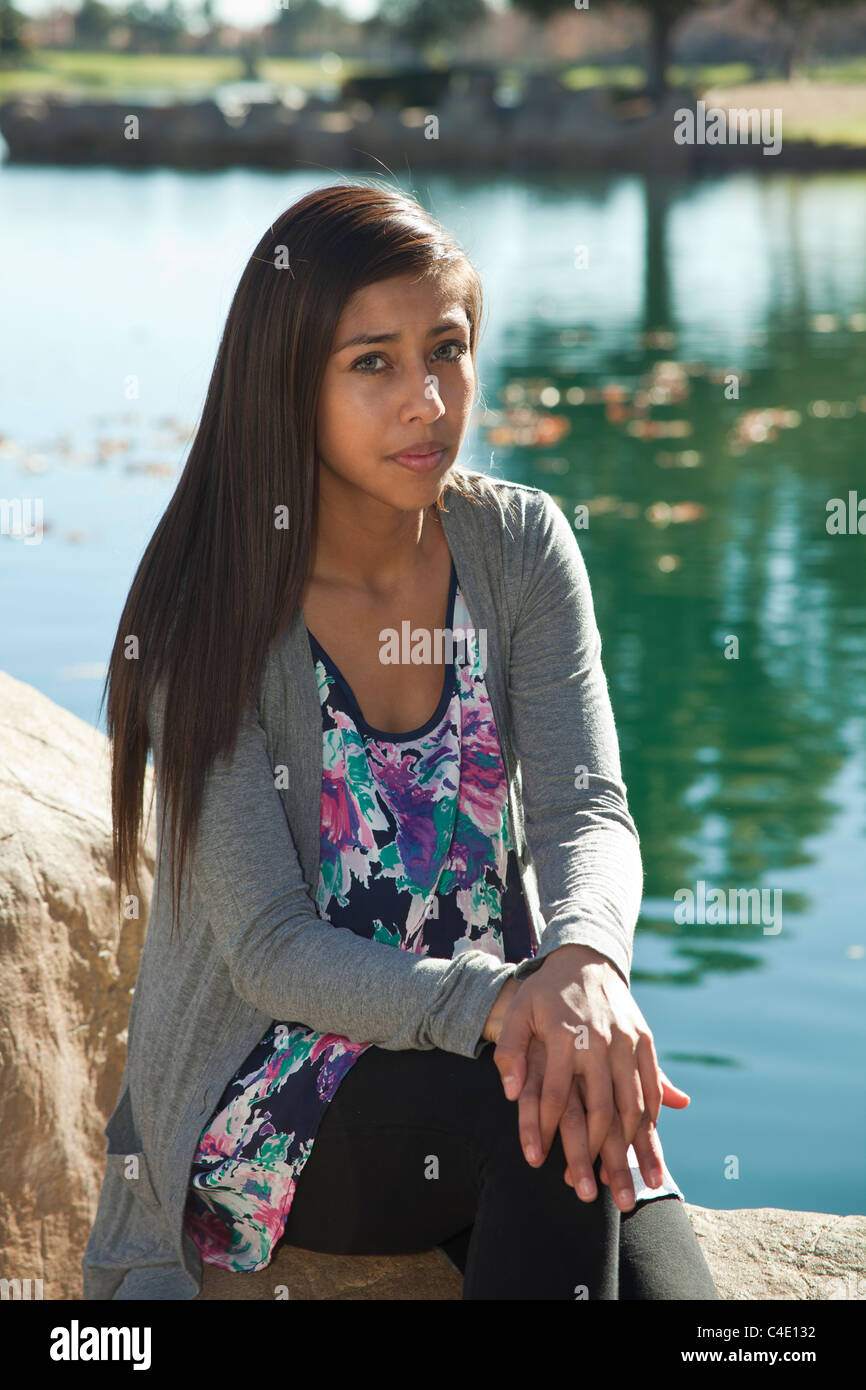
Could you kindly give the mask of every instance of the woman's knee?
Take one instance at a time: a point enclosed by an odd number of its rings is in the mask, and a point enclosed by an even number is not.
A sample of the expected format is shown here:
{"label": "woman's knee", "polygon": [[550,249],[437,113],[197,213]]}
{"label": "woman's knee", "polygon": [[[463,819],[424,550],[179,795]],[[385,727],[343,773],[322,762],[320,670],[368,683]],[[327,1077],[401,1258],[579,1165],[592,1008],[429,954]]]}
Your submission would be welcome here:
{"label": "woman's knee", "polygon": [[719,1296],[682,1199],[674,1195],[641,1202],[621,1219],[620,1236],[620,1298],[624,1300],[718,1300]]}

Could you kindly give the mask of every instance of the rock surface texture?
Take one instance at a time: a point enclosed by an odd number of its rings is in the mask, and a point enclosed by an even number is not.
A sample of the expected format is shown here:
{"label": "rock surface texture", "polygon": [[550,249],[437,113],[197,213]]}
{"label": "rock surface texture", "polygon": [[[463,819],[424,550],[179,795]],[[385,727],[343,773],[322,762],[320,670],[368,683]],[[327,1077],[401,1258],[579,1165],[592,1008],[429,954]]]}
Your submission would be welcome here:
{"label": "rock surface texture", "polygon": [[[0,1278],[42,1279],[45,1299],[80,1297],[80,1261],[95,1212],[104,1168],[104,1126],[117,1098],[125,1057],[128,1015],[151,899],[140,903],[139,918],[118,922],[110,867],[111,837],[108,742],[101,732],[26,685],[0,671],[0,1068]],[[142,890],[151,891],[155,850],[155,809],[141,865]]]}

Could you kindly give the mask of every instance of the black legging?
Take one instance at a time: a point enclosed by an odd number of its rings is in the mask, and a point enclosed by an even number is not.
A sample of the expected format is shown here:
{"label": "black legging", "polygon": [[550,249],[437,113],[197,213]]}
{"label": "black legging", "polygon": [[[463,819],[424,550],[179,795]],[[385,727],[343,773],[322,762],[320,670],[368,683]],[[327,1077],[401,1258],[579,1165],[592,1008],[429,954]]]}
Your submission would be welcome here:
{"label": "black legging", "polygon": [[490,1043],[476,1060],[439,1050],[388,1051],[371,1045],[341,1082],[320,1124],[311,1154],[299,1176],[283,1239],[288,1245],[328,1254],[406,1254],[442,1246],[464,1274],[462,1299],[714,1300],[719,1297],[681,1199],[673,1196],[643,1201],[623,1215],[600,1177],[600,1156],[594,1165],[598,1194],[592,1203],[583,1202],[564,1180],[566,1161],[558,1130],[544,1165],[533,1169],[526,1161],[519,1138],[517,1103],[506,1099]]}

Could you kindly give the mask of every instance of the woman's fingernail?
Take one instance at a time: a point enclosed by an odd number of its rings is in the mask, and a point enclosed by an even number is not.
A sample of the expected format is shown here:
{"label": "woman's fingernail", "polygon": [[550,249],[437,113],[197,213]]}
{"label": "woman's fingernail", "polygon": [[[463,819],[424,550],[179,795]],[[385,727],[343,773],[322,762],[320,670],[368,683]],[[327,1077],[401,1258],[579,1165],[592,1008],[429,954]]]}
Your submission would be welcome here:
{"label": "woman's fingernail", "polygon": [[530,1162],[536,1162],[540,1156],[537,1147],[533,1144],[528,1144],[526,1148],[526,1155]]}
{"label": "woman's fingernail", "polygon": [[589,1179],[585,1178],[580,1181],[578,1188],[579,1194],[583,1197],[588,1199],[592,1198],[595,1194],[594,1184]]}
{"label": "woman's fingernail", "polygon": [[627,1207],[631,1207],[634,1203],[633,1195],[625,1189],[620,1189],[617,1195],[618,1202]]}

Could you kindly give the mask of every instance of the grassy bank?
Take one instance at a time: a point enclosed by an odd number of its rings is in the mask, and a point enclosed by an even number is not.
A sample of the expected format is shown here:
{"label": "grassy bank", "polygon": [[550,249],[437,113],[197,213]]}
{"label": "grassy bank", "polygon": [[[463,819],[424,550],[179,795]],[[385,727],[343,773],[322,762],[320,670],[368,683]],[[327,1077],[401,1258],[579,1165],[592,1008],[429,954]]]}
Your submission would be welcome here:
{"label": "grassy bank", "polygon": [[[235,55],[135,54],[49,50],[40,50],[26,66],[0,67],[0,101],[27,92],[76,95],[91,99],[109,99],[157,90],[181,98],[205,96],[217,85],[244,79],[244,63]],[[258,70],[263,81],[314,88],[329,76],[317,59],[275,59],[262,60]],[[351,75],[363,67],[343,62],[341,75]]]}

